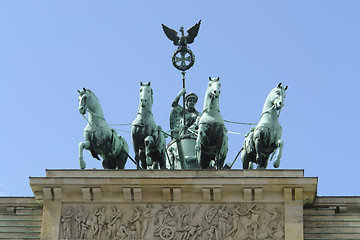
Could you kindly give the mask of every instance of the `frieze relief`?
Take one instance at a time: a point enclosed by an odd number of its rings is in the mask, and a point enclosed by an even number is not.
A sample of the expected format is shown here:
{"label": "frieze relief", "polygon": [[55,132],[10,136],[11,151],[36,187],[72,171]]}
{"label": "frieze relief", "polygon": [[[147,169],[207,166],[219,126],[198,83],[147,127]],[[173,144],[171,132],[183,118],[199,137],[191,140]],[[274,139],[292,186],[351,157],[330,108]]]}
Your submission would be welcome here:
{"label": "frieze relief", "polygon": [[98,239],[121,240],[218,240],[271,240],[284,239],[284,221],[283,206],[274,204],[264,204],[250,203],[248,204],[136,204],[105,204],[101,205],[71,204],[64,204],[60,221],[60,239]]}

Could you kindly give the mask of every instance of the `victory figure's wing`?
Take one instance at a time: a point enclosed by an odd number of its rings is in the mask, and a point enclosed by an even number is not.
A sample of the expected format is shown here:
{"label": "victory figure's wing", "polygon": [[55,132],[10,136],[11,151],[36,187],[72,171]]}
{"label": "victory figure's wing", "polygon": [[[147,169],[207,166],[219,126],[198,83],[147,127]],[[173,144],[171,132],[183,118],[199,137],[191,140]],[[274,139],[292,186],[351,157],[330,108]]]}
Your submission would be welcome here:
{"label": "victory figure's wing", "polygon": [[196,36],[197,36],[201,22],[201,20],[189,29],[187,31],[188,35],[186,37],[186,42],[189,44],[193,43]]}
{"label": "victory figure's wing", "polygon": [[178,111],[182,108],[179,107],[175,107],[177,108],[173,108],[170,114],[170,126],[172,137],[174,137],[173,134],[173,130],[181,125],[182,119],[182,111]]}
{"label": "victory figure's wing", "polygon": [[162,23],[162,27],[165,34],[172,42],[173,40],[174,45],[178,46],[179,44],[179,40],[178,33],[174,30],[168,27],[163,24]]}

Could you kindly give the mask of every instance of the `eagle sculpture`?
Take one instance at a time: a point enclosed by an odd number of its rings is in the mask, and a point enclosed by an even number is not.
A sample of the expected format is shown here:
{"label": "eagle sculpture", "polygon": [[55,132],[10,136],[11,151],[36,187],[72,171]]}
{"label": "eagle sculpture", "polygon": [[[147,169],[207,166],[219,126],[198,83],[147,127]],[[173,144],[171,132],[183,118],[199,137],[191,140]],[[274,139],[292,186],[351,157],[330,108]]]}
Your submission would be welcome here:
{"label": "eagle sculpture", "polygon": [[173,41],[174,45],[179,46],[179,48],[186,48],[188,43],[189,44],[190,44],[194,42],[194,40],[198,33],[201,22],[201,20],[193,26],[187,30],[188,35],[185,36],[184,33],[184,28],[180,26],[180,30],[181,34],[182,35],[178,36],[178,32],[168,27],[163,24],[162,25],[163,30],[166,36],[172,41]]}

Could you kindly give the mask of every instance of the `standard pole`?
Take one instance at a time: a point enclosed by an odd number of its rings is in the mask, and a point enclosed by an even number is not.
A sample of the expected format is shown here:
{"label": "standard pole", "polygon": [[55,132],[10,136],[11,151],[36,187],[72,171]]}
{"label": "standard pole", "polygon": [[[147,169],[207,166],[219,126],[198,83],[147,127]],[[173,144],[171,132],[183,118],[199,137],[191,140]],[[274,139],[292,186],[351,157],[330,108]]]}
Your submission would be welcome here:
{"label": "standard pole", "polygon": [[[185,104],[186,106],[185,99],[185,92],[183,95],[183,124],[185,127],[186,119],[185,121],[186,112],[186,108]],[[186,72],[184,71],[181,72],[183,77],[182,76],[183,84],[183,89],[185,89],[185,76]]]}

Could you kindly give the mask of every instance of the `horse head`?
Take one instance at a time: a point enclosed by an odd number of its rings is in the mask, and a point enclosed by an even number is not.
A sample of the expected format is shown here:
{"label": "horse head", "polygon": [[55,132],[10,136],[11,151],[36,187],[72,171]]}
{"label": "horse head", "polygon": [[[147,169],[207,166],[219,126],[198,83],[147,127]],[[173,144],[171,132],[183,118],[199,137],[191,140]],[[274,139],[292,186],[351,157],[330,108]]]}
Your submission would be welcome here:
{"label": "horse head", "polygon": [[276,110],[280,110],[284,105],[284,99],[286,96],[285,90],[286,91],[288,87],[289,86],[282,86],[282,83],[279,83],[276,88],[273,89],[269,97],[271,97],[270,101],[272,101],[273,105],[274,105]]}
{"label": "horse head", "polygon": [[221,83],[219,81],[219,77],[215,78],[213,78],[209,77],[209,83],[207,89],[207,95],[209,95],[211,99],[212,98],[218,98],[220,95],[220,91]]}
{"label": "horse head", "polygon": [[79,94],[78,101],[79,99],[79,105],[78,109],[80,113],[80,114],[84,115],[86,112],[88,108],[90,99],[89,90],[84,88],[82,90],[78,90]]}
{"label": "horse head", "polygon": [[144,108],[151,108],[151,107],[153,103],[153,91],[151,87],[150,86],[150,82],[146,83],[144,83],[140,82],[141,87],[140,88],[140,103],[139,107]]}

